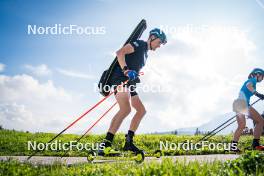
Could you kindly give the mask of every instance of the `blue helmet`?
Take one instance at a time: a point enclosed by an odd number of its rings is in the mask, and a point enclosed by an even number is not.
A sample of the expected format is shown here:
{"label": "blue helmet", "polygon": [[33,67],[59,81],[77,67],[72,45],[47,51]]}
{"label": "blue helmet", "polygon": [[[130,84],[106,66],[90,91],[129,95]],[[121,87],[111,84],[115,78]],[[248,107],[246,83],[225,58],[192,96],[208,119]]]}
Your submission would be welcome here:
{"label": "blue helmet", "polygon": [[153,35],[161,40],[162,44],[166,44],[167,43],[167,39],[166,35],[161,29],[155,28],[153,29],[149,32],[149,36]]}
{"label": "blue helmet", "polygon": [[249,78],[255,77],[258,73],[259,74],[263,76],[264,76],[264,70],[259,68],[256,68],[252,70],[248,77]]}

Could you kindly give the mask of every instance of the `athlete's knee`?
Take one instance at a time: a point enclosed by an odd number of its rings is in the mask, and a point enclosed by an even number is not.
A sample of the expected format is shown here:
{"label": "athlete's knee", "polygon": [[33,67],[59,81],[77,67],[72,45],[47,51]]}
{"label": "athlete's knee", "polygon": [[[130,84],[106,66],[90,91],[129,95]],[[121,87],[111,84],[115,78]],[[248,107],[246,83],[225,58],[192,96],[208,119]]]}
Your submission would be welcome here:
{"label": "athlete's knee", "polygon": [[240,130],[244,130],[246,126],[246,123],[244,122],[240,122],[238,125],[238,129]]}
{"label": "athlete's knee", "polygon": [[125,116],[127,116],[131,111],[131,107],[129,106],[125,106],[121,108],[120,109],[120,113],[124,115]]}
{"label": "athlete's knee", "polygon": [[131,111],[131,107],[129,106],[125,109],[125,113],[128,115]]}
{"label": "athlete's knee", "polygon": [[238,126],[239,130],[244,130],[246,126],[243,124],[242,124]]}
{"label": "athlete's knee", "polygon": [[141,115],[141,116],[145,116],[146,112],[147,112],[145,108],[144,107],[142,108],[138,111]]}
{"label": "athlete's knee", "polygon": [[144,116],[146,114],[146,110],[144,106],[142,105],[140,106],[132,106],[135,108],[136,112],[142,116]]}

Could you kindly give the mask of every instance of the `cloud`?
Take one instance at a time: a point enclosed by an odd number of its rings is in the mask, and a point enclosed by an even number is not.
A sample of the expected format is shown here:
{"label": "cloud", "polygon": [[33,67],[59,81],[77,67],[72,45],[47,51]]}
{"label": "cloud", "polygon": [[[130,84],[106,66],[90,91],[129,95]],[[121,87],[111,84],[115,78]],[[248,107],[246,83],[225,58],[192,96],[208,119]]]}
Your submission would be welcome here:
{"label": "cloud", "polygon": [[67,70],[59,68],[56,70],[61,74],[65,76],[76,78],[89,79],[91,79],[89,80],[96,78],[92,75],[88,75],[90,74],[81,73],[76,71],[71,70]]}
{"label": "cloud", "polygon": [[[155,85],[169,91],[156,93],[139,91],[139,95],[148,111],[140,126],[137,133],[146,132],[174,130],[178,128],[187,127],[198,126],[232,110],[232,101],[237,97],[240,87],[247,77],[248,72],[254,67],[258,67],[259,59],[254,54],[256,47],[254,43],[250,39],[249,34],[240,30],[229,31],[215,30],[213,31],[209,30],[207,31],[193,32],[183,31],[171,36],[168,44],[162,47],[155,52],[150,52],[148,61],[143,71],[146,73],[141,77],[142,85]],[[58,132],[88,109],[92,105],[102,98],[98,95],[79,95],[79,93],[70,92],[62,88],[57,86],[50,80],[41,83],[35,78],[29,75],[23,74],[12,76],[0,75],[0,120],[3,127],[13,128],[32,131],[39,131]],[[116,100],[112,97],[101,105],[94,111],[90,113],[81,122],[76,124],[69,132],[83,132]],[[110,124],[111,118],[117,111],[118,107],[116,107],[94,128],[92,132],[102,133],[106,131]],[[92,79],[93,76],[69,70],[61,69],[57,69],[58,72],[66,76],[88,79]],[[121,131],[126,132],[134,112],[125,119],[120,129]]]}
{"label": "cloud", "polygon": [[[44,83],[41,83],[37,80],[31,76],[25,74],[21,75],[9,76],[4,75],[0,75],[0,112],[1,124],[5,127],[14,128],[23,130],[36,131],[51,131],[58,128],[60,128],[70,119],[65,119],[65,116],[73,116],[74,112],[77,112],[82,105],[79,95],[75,95],[68,92],[62,88],[55,86],[51,80]],[[56,126],[51,127],[54,121],[59,121]]]}
{"label": "cloud", "polygon": [[37,76],[47,76],[52,74],[52,72],[48,67],[47,65],[43,64],[36,66],[29,65],[25,65],[23,66],[33,74]]}
{"label": "cloud", "polygon": [[170,129],[174,129],[183,127],[198,126],[213,119],[214,117],[231,111],[232,102],[237,96],[240,87],[247,78],[247,73],[257,66],[258,59],[253,56],[256,48],[255,44],[250,39],[247,33],[239,29],[233,30],[225,30],[215,27],[214,30],[208,30],[196,32],[188,31],[177,32],[171,35],[169,43],[155,52],[149,54],[149,58],[145,70],[145,75],[141,79],[144,84],[154,85],[158,85],[169,91],[157,93],[141,93],[143,101],[149,109],[147,115],[158,120],[160,125],[157,128],[161,130],[160,126]]}
{"label": "cloud", "polygon": [[11,129],[21,129],[22,125],[24,130],[30,130],[30,124],[33,124],[37,122],[34,119],[31,111],[27,109],[24,105],[19,105],[16,103],[3,103],[1,104],[0,105],[0,117],[1,123],[4,123],[4,128]]}
{"label": "cloud", "polygon": [[[94,104],[102,98],[101,96],[95,97],[67,91],[63,88],[54,85],[53,81],[49,80],[45,82],[40,82],[32,76],[25,74],[12,76],[0,75],[0,123],[4,128],[37,132],[52,132],[56,133],[63,129],[91,107]],[[87,115],[67,131],[69,133],[83,133],[98,117],[102,115],[105,110],[115,101],[110,98],[105,102]],[[111,119],[109,117],[114,115],[117,110],[115,109],[110,112],[91,132],[101,133],[106,131]]]}
{"label": "cloud", "polygon": [[0,72],[3,72],[4,71],[6,66],[4,64],[0,63]]}

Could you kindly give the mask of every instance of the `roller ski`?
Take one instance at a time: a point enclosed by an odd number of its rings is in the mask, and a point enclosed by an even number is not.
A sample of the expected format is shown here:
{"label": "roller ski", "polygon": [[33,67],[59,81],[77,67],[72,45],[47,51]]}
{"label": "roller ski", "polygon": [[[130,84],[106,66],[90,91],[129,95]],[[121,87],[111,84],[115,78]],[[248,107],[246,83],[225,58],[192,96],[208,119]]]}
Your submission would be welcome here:
{"label": "roller ski", "polygon": [[[163,156],[163,154],[161,150],[157,150],[153,152],[155,153],[146,153],[142,150],[137,147],[134,143],[133,140],[134,134],[128,133],[126,136],[126,140],[123,150],[129,152],[131,152],[136,155],[140,155],[138,156],[139,158],[141,154],[144,157],[145,157],[145,155],[154,157],[159,158],[162,156]],[[143,161],[144,159],[143,157]]]}
{"label": "roller ski", "polygon": [[[130,161],[134,161],[137,163],[141,163],[144,161],[146,153],[142,150],[140,149],[134,144],[133,139],[134,134],[127,134],[126,137],[125,143],[122,151],[120,151],[113,149],[111,140],[104,139],[102,143],[98,146],[103,146],[103,149],[96,151],[89,151],[88,154],[87,158],[88,162],[92,163],[96,159],[107,160],[111,159],[115,161],[126,161],[124,160]],[[152,153],[147,153],[148,156],[159,158],[165,154],[160,150],[156,150]]]}
{"label": "roller ski", "polygon": [[[119,151],[112,148],[111,141],[105,140],[99,145],[104,147],[101,149],[97,151],[89,151],[87,157],[87,161],[91,163],[94,162],[95,159],[98,159],[107,161],[111,160],[116,161],[134,161],[137,163],[142,163],[144,160],[145,156],[143,151],[138,149],[134,144],[128,143],[126,141],[124,148],[125,150]],[[132,150],[133,148],[133,152]]]}
{"label": "roller ski", "polygon": [[112,162],[119,161],[133,161],[139,164],[143,162],[145,158],[143,151],[142,151],[139,153],[134,153],[130,151],[118,151],[111,148],[106,148],[108,149],[104,150],[104,156],[99,155],[99,152],[93,151],[89,151],[87,156],[87,160],[89,163],[93,163],[96,160],[103,160]]}

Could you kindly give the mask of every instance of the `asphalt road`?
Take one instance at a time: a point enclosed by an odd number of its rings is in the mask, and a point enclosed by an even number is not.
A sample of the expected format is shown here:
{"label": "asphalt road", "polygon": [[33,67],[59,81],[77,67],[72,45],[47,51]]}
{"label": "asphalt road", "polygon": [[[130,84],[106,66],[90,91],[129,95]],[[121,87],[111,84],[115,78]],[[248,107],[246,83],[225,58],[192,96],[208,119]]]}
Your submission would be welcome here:
{"label": "asphalt road", "polygon": [[[48,165],[56,163],[60,163],[68,165],[79,164],[84,163],[88,163],[87,158],[85,157],[68,157],[60,158],[62,157],[42,156],[36,156],[32,157],[29,161],[27,161],[27,156],[0,156],[0,161],[5,161],[11,158],[19,161],[22,162],[29,162],[33,164],[37,164]],[[239,157],[239,155],[233,154],[214,154],[210,155],[198,155],[178,156],[169,156],[159,158],[151,157],[146,157],[144,162],[150,162],[154,161],[157,162],[161,162],[163,158],[170,158],[175,161],[182,161],[189,162],[193,161],[204,162],[212,162],[216,160],[221,161],[233,160]],[[102,159],[96,158],[93,163],[100,163],[115,162],[132,161],[130,160],[120,160],[110,159],[100,158]]]}

